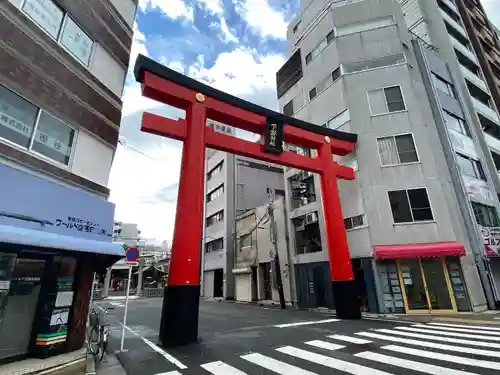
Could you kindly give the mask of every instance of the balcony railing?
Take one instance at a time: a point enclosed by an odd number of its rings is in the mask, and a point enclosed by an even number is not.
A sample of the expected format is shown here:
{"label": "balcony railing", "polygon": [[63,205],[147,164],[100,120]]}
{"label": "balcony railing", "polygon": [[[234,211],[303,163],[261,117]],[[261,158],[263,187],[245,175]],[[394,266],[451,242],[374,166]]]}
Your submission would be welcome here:
{"label": "balcony railing", "polygon": [[455,38],[453,36],[449,35],[451,41],[453,46],[464,55],[477,64],[479,64],[477,59],[474,53],[465,46]]}
{"label": "balcony railing", "polygon": [[468,35],[464,28],[444,11],[440,9],[440,12],[444,20],[454,28],[467,39],[469,39]]}
{"label": "balcony railing", "polygon": [[486,117],[500,126],[500,118],[496,111],[484,104],[478,100],[472,97],[472,99],[475,109],[481,114]]}
{"label": "balcony railing", "polygon": [[464,77],[465,78],[469,81],[477,86],[487,93],[489,94],[489,91],[486,84],[485,83],[481,78],[464,66],[460,64],[460,68]]}
{"label": "balcony railing", "polygon": [[486,133],[483,133],[487,144],[490,148],[494,149],[497,153],[500,153],[500,140],[499,140],[492,136]]}
{"label": "balcony railing", "polygon": [[451,9],[458,15],[459,15],[459,11],[453,0],[440,0],[445,4]]}

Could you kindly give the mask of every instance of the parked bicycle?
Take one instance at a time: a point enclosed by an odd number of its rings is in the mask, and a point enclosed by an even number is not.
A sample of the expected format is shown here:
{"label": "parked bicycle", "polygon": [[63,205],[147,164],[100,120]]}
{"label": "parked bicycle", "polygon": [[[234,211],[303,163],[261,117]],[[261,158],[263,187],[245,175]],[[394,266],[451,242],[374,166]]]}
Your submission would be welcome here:
{"label": "parked bicycle", "polygon": [[108,314],[108,309],[103,310],[102,314],[97,313],[95,309],[92,309],[89,319],[90,326],[89,343],[88,342],[89,351],[94,357],[98,357],[101,362],[107,349],[108,335],[108,329],[107,324],[103,321],[101,321],[101,316]]}

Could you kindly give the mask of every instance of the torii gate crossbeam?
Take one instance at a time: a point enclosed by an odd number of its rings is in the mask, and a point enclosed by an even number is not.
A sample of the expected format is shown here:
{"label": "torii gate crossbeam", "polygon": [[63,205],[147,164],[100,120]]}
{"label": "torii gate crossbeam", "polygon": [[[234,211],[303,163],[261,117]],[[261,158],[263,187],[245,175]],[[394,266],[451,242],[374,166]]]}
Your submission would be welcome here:
{"label": "torii gate crossbeam", "polygon": [[[289,117],[235,97],[180,74],[140,54],[135,65],[135,79],[141,83],[143,96],[185,110],[186,114],[185,120],[174,120],[148,113],[143,114],[141,130],[150,133],[182,141],[183,146],[177,207],[168,281],[164,296],[160,330],[160,341],[164,346],[173,347],[197,341],[200,286],[200,240],[202,236],[206,147],[282,165],[318,173],[321,181],[322,201],[325,223],[333,293],[337,317],[345,319],[357,319],[361,317],[337,185],[337,178],[351,180],[355,178],[353,170],[334,161],[333,154],[346,155],[354,151],[357,135],[332,130]],[[261,144],[255,143],[216,132],[205,124],[208,118],[234,127],[261,135]],[[317,150],[318,157],[308,157],[281,150],[283,142]]]}

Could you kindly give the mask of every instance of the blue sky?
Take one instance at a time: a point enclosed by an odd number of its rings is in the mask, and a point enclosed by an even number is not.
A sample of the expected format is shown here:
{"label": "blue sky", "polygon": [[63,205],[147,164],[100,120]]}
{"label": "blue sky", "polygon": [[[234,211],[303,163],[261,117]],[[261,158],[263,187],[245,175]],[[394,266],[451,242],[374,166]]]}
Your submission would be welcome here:
{"label": "blue sky", "polygon": [[[131,60],[131,69],[139,53],[146,55],[182,73],[204,81],[222,90],[276,110],[275,74],[286,60],[287,51],[286,32],[287,25],[299,11],[301,0],[140,0],[135,24]],[[177,142],[139,132],[141,114],[145,110],[170,117],[184,116],[181,112],[141,97],[140,89],[129,70],[123,96],[124,108],[121,129],[121,140],[124,146],[119,147],[116,154],[109,185],[112,191],[110,200],[117,204],[116,216],[119,220],[138,223],[145,236],[163,240],[171,238],[174,222],[176,193],[179,175],[181,144]],[[500,27],[500,0],[482,0],[491,19]]]}

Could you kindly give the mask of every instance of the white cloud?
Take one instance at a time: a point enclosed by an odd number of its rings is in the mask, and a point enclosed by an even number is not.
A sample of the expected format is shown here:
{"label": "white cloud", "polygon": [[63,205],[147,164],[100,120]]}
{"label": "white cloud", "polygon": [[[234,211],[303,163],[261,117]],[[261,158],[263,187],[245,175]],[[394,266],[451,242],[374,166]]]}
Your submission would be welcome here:
{"label": "white cloud", "polygon": [[220,21],[220,26],[222,34],[223,39],[222,40],[227,43],[232,42],[239,43],[239,39],[235,36],[229,28],[226,21],[224,17],[222,17]]}
{"label": "white cloud", "polygon": [[208,11],[214,14],[223,14],[224,10],[223,7],[222,0],[198,0],[198,2],[206,7]]}
{"label": "white cloud", "polygon": [[194,13],[193,9],[185,4],[183,0],[139,0],[138,7],[142,12],[146,12],[151,9],[159,9],[167,16],[173,19],[177,19],[184,18],[193,21],[194,17]]}
{"label": "white cloud", "polygon": [[271,37],[279,39],[286,39],[286,33],[288,24],[285,21],[283,14],[273,9],[269,4],[268,0],[243,0],[240,2],[235,4],[235,8],[238,14],[253,28],[263,37]]}
{"label": "white cloud", "polygon": [[275,90],[275,75],[277,70],[282,66],[285,61],[284,55],[272,55],[261,57],[259,63],[250,52],[242,49],[238,49],[230,52],[220,54],[217,59],[214,65],[209,69],[202,67],[193,66],[189,68],[189,75],[197,79],[206,81],[218,89],[232,94],[238,96],[243,96],[255,93],[258,95],[260,89],[270,89]]}

